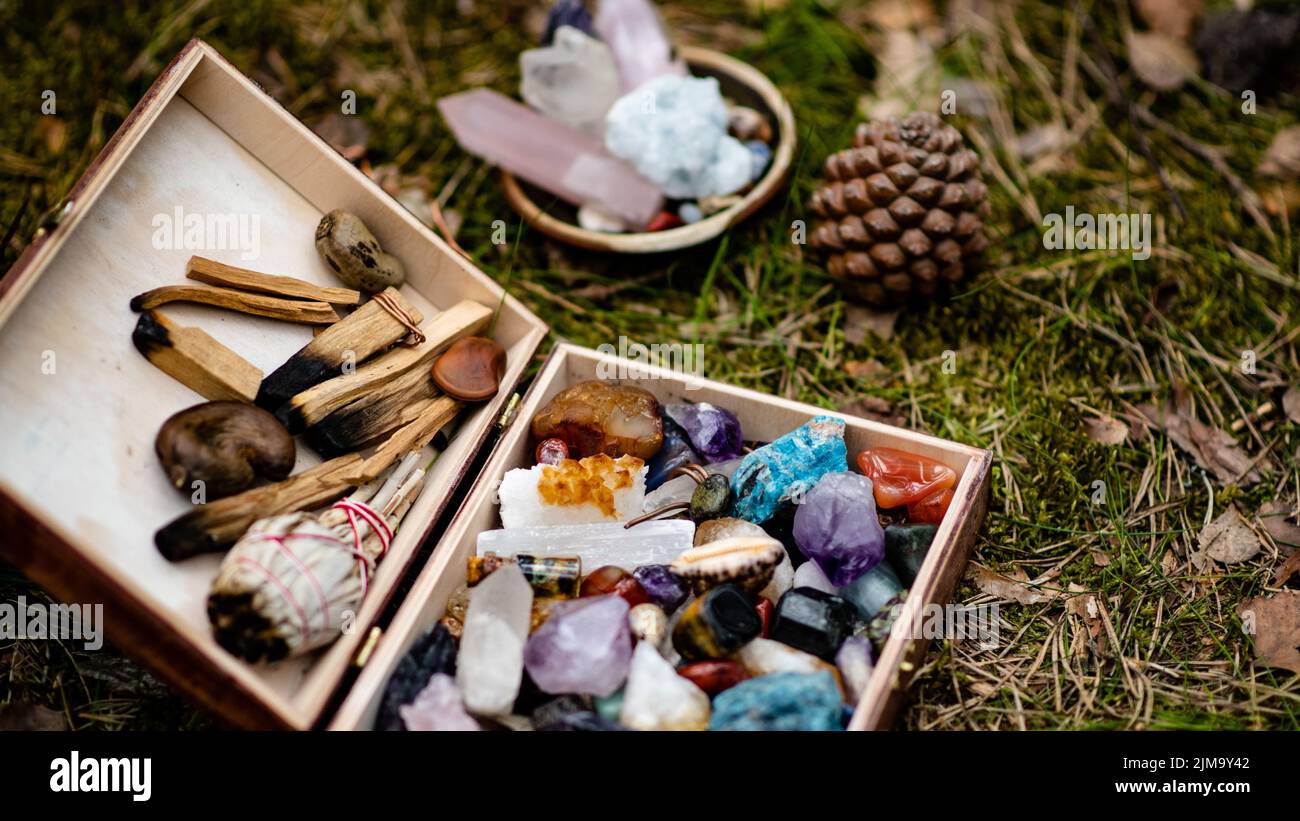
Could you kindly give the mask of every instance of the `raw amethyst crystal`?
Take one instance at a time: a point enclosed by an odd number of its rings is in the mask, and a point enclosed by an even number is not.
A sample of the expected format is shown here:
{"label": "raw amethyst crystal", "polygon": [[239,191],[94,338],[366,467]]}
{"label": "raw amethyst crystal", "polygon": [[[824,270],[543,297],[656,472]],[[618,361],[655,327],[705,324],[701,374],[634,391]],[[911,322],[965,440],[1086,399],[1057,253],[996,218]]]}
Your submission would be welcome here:
{"label": "raw amethyst crystal", "polygon": [[592,37],[596,37],[592,17],[585,5],[584,0],[556,0],[549,11],[546,23],[546,27],[541,42],[544,47],[552,44],[557,30],[563,26],[573,27]]}
{"label": "raw amethyst crystal", "polygon": [[693,463],[699,464],[703,461],[693,448],[685,430],[670,418],[665,415],[662,419],[663,441],[661,450],[647,462],[649,468],[646,480],[646,491],[653,491],[665,483],[673,470],[683,465]]}
{"label": "raw amethyst crystal", "polygon": [[665,414],[683,429],[697,452],[710,464],[738,458],[743,454],[743,442],[740,421],[731,412],[708,403],[666,405],[664,409]]}
{"label": "raw amethyst crystal", "polygon": [[525,668],[542,691],[552,693],[571,693],[609,696],[620,688],[627,676],[632,654],[632,644],[628,620],[629,604],[618,595],[605,595],[560,603],[553,608],[551,616],[529,639],[524,652]]}
{"label": "raw amethyst crystal", "polygon": [[878,520],[871,479],[856,472],[827,473],[807,494],[795,513],[794,535],[801,551],[817,563],[836,587],[849,585],[880,562],[885,554],[883,530]]}
{"label": "raw amethyst crystal", "polygon": [[670,616],[686,599],[690,593],[690,588],[684,580],[672,572],[667,565],[655,565],[643,565],[635,569],[633,576],[639,581],[646,593]]}

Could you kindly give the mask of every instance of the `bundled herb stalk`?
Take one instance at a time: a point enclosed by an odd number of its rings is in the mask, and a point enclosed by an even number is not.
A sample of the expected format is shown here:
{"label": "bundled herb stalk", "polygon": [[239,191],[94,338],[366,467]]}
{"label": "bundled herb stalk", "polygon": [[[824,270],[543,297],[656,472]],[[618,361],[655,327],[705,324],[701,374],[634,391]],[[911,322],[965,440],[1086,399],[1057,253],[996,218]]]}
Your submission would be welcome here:
{"label": "bundled herb stalk", "polygon": [[272,661],[303,654],[332,642],[341,634],[345,616],[354,617],[367,589],[375,567],[385,554],[398,525],[418,494],[426,472],[418,466],[421,454],[412,451],[385,475],[359,487],[353,494],[318,513],[299,512],[273,516],[256,521],[225,556],[208,598],[208,614],[217,642],[229,652],[251,662]]}

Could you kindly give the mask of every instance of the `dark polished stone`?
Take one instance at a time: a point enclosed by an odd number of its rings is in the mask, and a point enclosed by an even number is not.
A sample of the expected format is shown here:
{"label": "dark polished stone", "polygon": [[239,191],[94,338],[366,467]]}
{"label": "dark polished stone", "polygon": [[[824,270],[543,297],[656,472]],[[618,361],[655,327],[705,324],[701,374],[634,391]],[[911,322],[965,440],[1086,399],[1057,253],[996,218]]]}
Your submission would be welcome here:
{"label": "dark polished stone", "polygon": [[781,598],[774,613],[770,634],[771,638],[829,661],[833,659],[841,644],[853,633],[858,617],[857,607],[846,599],[812,588],[804,587],[789,590]]}
{"label": "dark polished stone", "polygon": [[759,635],[762,628],[762,621],[749,597],[736,586],[729,583],[712,588],[689,604],[674,629],[672,639],[675,649],[688,661],[725,657]]}

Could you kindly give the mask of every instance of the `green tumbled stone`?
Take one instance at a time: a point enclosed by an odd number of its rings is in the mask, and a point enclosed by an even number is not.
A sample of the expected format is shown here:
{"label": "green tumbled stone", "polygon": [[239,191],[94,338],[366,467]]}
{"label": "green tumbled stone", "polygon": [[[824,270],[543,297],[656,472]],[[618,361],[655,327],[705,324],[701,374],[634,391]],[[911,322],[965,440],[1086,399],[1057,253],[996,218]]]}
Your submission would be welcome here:
{"label": "green tumbled stone", "polygon": [[692,520],[698,523],[723,516],[730,506],[731,500],[730,479],[720,474],[711,474],[697,486],[691,497],[689,512]]}
{"label": "green tumbled stone", "polygon": [[911,585],[919,572],[937,531],[937,526],[932,524],[904,524],[888,526],[885,530],[885,542],[886,556],[897,572],[904,585]]}
{"label": "green tumbled stone", "polygon": [[865,633],[872,643],[873,647],[878,655],[882,652],[884,646],[887,641],[900,613],[909,591],[905,589],[891,600],[866,624]]}
{"label": "green tumbled stone", "polygon": [[601,718],[618,723],[624,699],[624,689],[620,688],[617,692],[607,697],[598,697],[594,698],[595,711]]}

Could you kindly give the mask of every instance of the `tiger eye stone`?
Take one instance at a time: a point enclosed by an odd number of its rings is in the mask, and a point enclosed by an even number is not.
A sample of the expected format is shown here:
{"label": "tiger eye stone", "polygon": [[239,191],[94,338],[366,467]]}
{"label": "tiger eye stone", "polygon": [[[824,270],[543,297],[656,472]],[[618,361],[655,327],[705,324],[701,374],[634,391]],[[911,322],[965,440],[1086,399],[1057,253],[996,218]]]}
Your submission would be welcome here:
{"label": "tiger eye stone", "polygon": [[733,660],[716,659],[695,662],[684,665],[676,669],[679,675],[689,680],[711,697],[716,695],[746,680],[750,677],[743,665]]}
{"label": "tiger eye stone", "polygon": [[531,433],[539,440],[555,437],[565,442],[573,459],[604,453],[614,458],[629,454],[647,461],[658,453],[663,443],[661,408],[654,396],[643,389],[596,380],[578,383],[563,390],[550,400],[534,417],[531,423]]}
{"label": "tiger eye stone", "polygon": [[506,366],[506,353],[504,348],[494,340],[483,337],[465,337],[454,342],[435,362],[432,368],[432,378],[439,388],[450,397],[463,401],[480,401],[488,399],[496,394]]}
{"label": "tiger eye stone", "polygon": [[638,580],[624,569],[611,565],[595,569],[583,579],[579,591],[579,596],[583,598],[611,594],[615,594],[623,598],[630,607],[653,602],[653,600]]}
{"label": "tiger eye stone", "polygon": [[726,657],[760,634],[762,627],[761,620],[748,596],[733,584],[724,584],[710,589],[687,605],[673,631],[672,638],[673,646],[684,659],[693,661]]}
{"label": "tiger eye stone", "polygon": [[[939,491],[951,488],[956,482],[957,476],[954,470],[932,459],[890,448],[874,448],[861,451],[858,455],[857,462],[860,471],[872,480],[874,497],[878,506],[882,508],[893,508],[912,505]],[[909,516],[914,521],[932,521],[928,519],[919,520]],[[942,507],[946,512],[946,502]]]}

